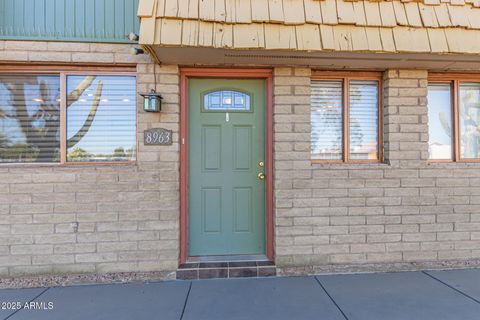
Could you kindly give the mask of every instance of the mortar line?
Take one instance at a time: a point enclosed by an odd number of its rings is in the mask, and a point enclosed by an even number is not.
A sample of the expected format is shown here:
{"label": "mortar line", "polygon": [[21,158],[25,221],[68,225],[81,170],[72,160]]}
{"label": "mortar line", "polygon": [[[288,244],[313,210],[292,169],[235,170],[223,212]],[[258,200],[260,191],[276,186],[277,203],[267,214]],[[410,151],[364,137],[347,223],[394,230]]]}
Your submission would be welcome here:
{"label": "mortar line", "polygon": [[192,281],[190,281],[189,289],[188,290],[185,300],[181,315],[180,320],[182,320],[185,312],[186,307],[189,297],[190,292],[192,287]]}
{"label": "mortar line", "polygon": [[[46,289],[42,291],[37,295],[27,302],[30,303],[38,298],[42,295],[51,288],[49,287],[46,288]],[[10,319],[12,316],[24,309],[23,307],[20,309],[16,310],[11,314],[7,316],[4,320]]]}
{"label": "mortar line", "polygon": [[333,298],[328,292],[317,277],[318,276],[314,276],[315,279],[320,286],[330,299],[336,307],[341,313],[346,320],[349,320],[345,313],[344,312]]}
{"label": "mortar line", "polygon": [[463,292],[449,284],[441,280],[430,274],[425,271],[422,271],[422,273],[441,283],[446,286],[450,288],[475,302],[480,304],[480,301],[473,297]]}

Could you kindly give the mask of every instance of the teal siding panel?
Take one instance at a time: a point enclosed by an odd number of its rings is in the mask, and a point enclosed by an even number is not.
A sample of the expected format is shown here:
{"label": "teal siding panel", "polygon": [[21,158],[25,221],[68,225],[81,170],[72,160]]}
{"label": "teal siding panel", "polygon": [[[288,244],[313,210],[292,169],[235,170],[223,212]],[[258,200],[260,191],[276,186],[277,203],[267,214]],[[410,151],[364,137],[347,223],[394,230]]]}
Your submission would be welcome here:
{"label": "teal siding panel", "polygon": [[56,28],[55,23],[55,8],[56,8],[55,4],[55,0],[45,0],[45,30],[45,34],[49,36],[54,37]]}
{"label": "teal siding panel", "polygon": [[116,1],[115,4],[114,25],[114,33],[116,37],[121,36],[124,31],[124,25],[123,21],[124,17],[124,13],[125,5],[124,6],[125,1],[121,0],[123,1]]}
{"label": "teal siding panel", "polygon": [[[65,14],[64,23],[64,35],[67,39],[71,38],[75,38],[75,34],[74,34],[76,18],[77,13],[75,11],[75,0],[65,1],[65,11],[64,16]],[[77,37],[81,38],[81,35]]]}
{"label": "teal siding panel", "polygon": [[126,0],[128,1],[125,1],[124,12],[124,17],[123,17],[125,25],[125,30],[130,30],[135,29],[135,22],[139,23],[138,22],[138,20],[136,16],[133,17],[128,13],[133,11],[136,12],[137,7],[136,7],[134,2],[130,1]]}
{"label": "teal siding panel", "polygon": [[87,13],[85,16],[85,27],[86,37],[94,37],[96,36],[95,29],[96,29],[95,16],[94,14],[87,14],[95,11],[95,4],[94,0],[85,0],[85,9]]}
{"label": "teal siding panel", "polygon": [[24,5],[24,1],[22,0],[11,0],[12,2],[14,1],[13,8],[14,6],[14,19],[12,29],[15,30],[19,30],[21,36],[25,34],[25,29],[23,26],[25,25],[24,20],[25,14]]}
{"label": "teal siding panel", "polygon": [[[5,1],[1,2],[0,0],[0,17],[2,17],[6,18],[5,15],[5,9],[7,5],[7,2]],[[2,28],[5,23],[4,21],[0,21],[0,28]]]}
{"label": "teal siding panel", "polygon": [[83,0],[76,0],[74,1],[75,5],[75,12],[76,12],[74,25],[75,27],[75,34],[79,37],[84,38],[86,37],[85,30],[85,1]]}
{"label": "teal siding panel", "polygon": [[25,1],[24,0],[20,0],[19,3],[23,1],[23,16],[24,20],[23,23],[23,27],[25,30],[32,30],[33,34],[35,35],[37,34],[37,30],[35,30],[35,23],[34,25],[35,19],[35,2],[37,1],[30,1],[33,3],[25,3]]}
{"label": "teal siding panel", "polygon": [[34,3],[34,9],[33,15],[34,17],[33,22],[33,26],[36,34],[45,34],[46,32],[45,26],[47,18],[46,9],[46,1],[44,0],[35,0]]}
{"label": "teal siding panel", "polygon": [[105,5],[105,1],[95,1],[94,9],[95,21],[96,23],[95,28],[96,36],[101,37],[99,38],[106,37],[105,32],[105,24],[106,22],[104,18]]}
{"label": "teal siding panel", "polygon": [[105,0],[105,8],[109,8],[110,14],[105,15],[105,30],[106,36],[107,38],[114,37],[115,33],[114,34],[115,24],[114,16],[115,10],[115,0]]}
{"label": "teal siding panel", "polygon": [[138,5],[138,0],[0,0],[0,39],[7,40],[11,39],[22,40],[47,40],[70,41],[103,42],[111,42],[130,43],[126,36],[131,32],[139,33],[139,23],[136,13]]}
{"label": "teal siding panel", "polygon": [[58,38],[62,35],[66,34],[65,32],[66,22],[65,24],[66,17],[65,12],[65,4],[63,0],[55,0],[55,27],[53,36],[54,38]]}

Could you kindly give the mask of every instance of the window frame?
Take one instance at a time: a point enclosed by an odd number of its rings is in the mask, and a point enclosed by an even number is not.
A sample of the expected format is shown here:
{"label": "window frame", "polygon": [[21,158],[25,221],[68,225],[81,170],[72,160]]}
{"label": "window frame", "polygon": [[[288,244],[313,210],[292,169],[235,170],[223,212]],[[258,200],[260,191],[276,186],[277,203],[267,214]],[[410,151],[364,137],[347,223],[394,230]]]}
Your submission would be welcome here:
{"label": "window frame", "polygon": [[[201,113],[254,113],[254,97],[253,93],[238,88],[232,87],[217,87],[219,88],[207,90],[201,93],[201,102],[200,100],[201,108]],[[220,92],[223,91],[229,91],[236,92],[244,94],[248,96],[250,100],[250,105],[248,110],[243,110],[211,109],[206,109],[204,100],[207,95],[213,93]]]}
{"label": "window frame", "polygon": [[[22,162],[0,163],[0,167],[9,166],[79,166],[89,165],[91,166],[116,165],[129,165],[136,164],[139,144],[137,135],[138,123],[138,117],[137,115],[135,123],[135,141],[136,155],[135,160],[121,161],[105,161],[91,162],[87,161],[71,162],[67,162],[67,107],[67,76],[74,75],[128,76],[137,76],[135,65],[113,66],[102,66],[80,65],[71,66],[51,65],[4,65],[0,64],[0,74],[21,74],[44,75],[58,75],[60,84],[60,162]],[[135,112],[138,115],[138,105],[137,100],[135,100]],[[135,87],[135,93],[137,96],[137,90]]]}
{"label": "window frame", "polygon": [[[328,164],[328,163],[337,164],[368,163],[383,163],[383,106],[382,73],[373,71],[353,71],[349,72],[327,71],[319,71],[315,70],[312,71],[311,80],[320,81],[324,80],[325,81],[333,80],[342,81],[342,160],[326,159],[310,159],[311,163]],[[377,125],[378,144],[377,159],[350,159],[350,143],[349,112],[350,108],[349,89],[351,80],[355,81],[358,80],[374,81],[378,82],[377,113],[378,120]]]}
{"label": "window frame", "polygon": [[[480,74],[444,73],[429,73],[427,88],[429,83],[437,83],[450,84],[452,97],[451,96],[452,128],[452,159],[428,159],[428,163],[480,163],[480,158],[472,159],[473,158],[461,159],[460,128],[459,108],[460,100],[460,84],[463,82],[478,82],[480,85]],[[427,109],[428,107],[428,101],[427,103]]]}

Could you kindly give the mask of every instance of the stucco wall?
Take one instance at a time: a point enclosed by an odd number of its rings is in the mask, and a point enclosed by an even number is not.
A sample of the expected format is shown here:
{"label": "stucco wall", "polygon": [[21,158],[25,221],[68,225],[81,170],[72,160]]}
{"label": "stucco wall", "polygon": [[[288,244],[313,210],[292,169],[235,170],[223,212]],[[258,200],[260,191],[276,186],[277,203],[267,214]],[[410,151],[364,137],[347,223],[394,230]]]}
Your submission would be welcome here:
{"label": "stucco wall", "polygon": [[[136,164],[126,165],[44,166],[34,165],[28,166],[0,165],[0,277],[42,274],[58,274],[165,271],[161,276],[166,276],[177,268],[179,241],[178,223],[179,209],[179,147],[178,143],[179,79],[178,68],[174,66],[157,66],[157,90],[163,94],[162,112],[158,114],[146,113],[142,110],[143,97],[137,96],[137,129],[138,151]],[[137,91],[146,93],[154,86],[153,65],[148,56],[133,56],[129,53],[130,45],[44,42],[7,42],[0,42],[0,61],[25,62],[38,61],[47,62],[137,64]],[[172,146],[143,146],[143,129],[159,127],[174,130]]]}
{"label": "stucco wall", "polygon": [[411,269],[430,267],[476,265],[480,256],[480,166],[456,163],[428,164],[427,72],[423,70],[390,70],[385,72],[383,81],[385,164],[314,164],[310,162],[310,111],[309,100],[310,70],[303,68],[276,68],[274,81],[275,157],[276,263],[283,273],[358,270],[365,271]]}

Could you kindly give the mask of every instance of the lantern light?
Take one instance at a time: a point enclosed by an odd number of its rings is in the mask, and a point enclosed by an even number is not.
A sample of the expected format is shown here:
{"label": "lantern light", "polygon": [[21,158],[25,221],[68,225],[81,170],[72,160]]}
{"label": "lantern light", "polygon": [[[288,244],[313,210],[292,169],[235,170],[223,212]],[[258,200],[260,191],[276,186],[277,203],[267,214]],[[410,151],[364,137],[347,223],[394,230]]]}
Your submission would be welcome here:
{"label": "lantern light", "polygon": [[144,98],[143,109],[144,111],[149,112],[159,112],[161,109],[161,100],[163,99],[160,93],[158,93],[153,89],[148,93],[140,93],[140,95]]}

